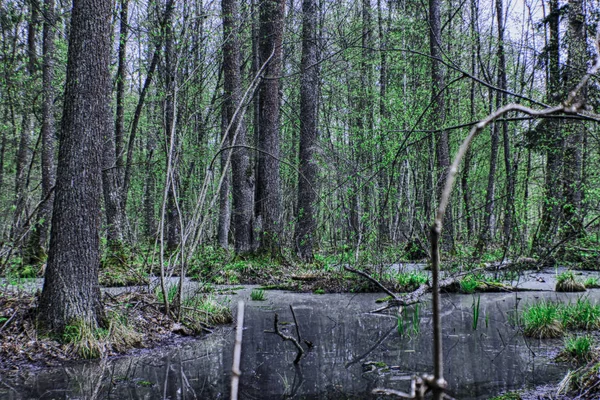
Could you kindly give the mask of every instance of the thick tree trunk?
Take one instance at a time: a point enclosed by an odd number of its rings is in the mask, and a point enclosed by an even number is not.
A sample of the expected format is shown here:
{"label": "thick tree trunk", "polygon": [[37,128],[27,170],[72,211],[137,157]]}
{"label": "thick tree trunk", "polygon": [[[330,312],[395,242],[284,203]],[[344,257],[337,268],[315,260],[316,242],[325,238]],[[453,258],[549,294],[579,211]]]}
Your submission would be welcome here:
{"label": "thick tree trunk", "polygon": [[108,0],[76,0],[73,5],[69,45],[61,140],[59,146],[58,165],[49,254],[44,285],[39,304],[39,318],[47,329],[60,332],[69,324],[82,323],[93,329],[102,321],[103,313],[98,282],[99,248],[102,142],[110,133],[110,127],[106,123],[110,118],[110,21],[112,13],[112,2]]}
{"label": "thick tree trunk", "polygon": [[263,79],[260,85],[260,126],[257,185],[258,218],[262,226],[260,242],[260,251],[279,256],[280,251],[282,230],[282,194],[279,159],[280,155],[279,117],[280,111],[279,80],[282,62],[282,44],[285,0],[264,0],[260,5],[259,52],[261,65],[271,58],[264,71]]}
{"label": "thick tree trunk", "polygon": [[[581,213],[582,193],[582,146],[585,127],[581,121],[567,121],[564,125],[566,138],[564,160],[564,174],[563,181],[564,187],[565,203],[562,209],[565,227],[563,231],[563,238],[579,238],[584,234],[583,217]],[[568,14],[568,68],[566,72],[565,88],[564,92],[567,93],[577,85],[586,71],[587,45],[585,26],[586,22],[583,0],[570,0]],[[577,102],[585,102],[587,93],[585,89],[578,94]]]}
{"label": "thick tree trunk", "polygon": [[43,33],[42,97],[42,118],[41,139],[42,143],[41,160],[42,190],[40,207],[37,216],[37,223],[30,238],[27,264],[39,263],[44,258],[44,249],[47,243],[54,196],[53,191],[56,179],[55,168],[55,157],[54,153],[55,145],[55,122],[53,105],[55,94],[52,80],[54,75],[54,45],[55,25],[56,21],[54,0],[44,0],[43,11],[44,16]]}
{"label": "thick tree trunk", "polygon": [[300,100],[300,136],[299,159],[300,166],[298,180],[298,191],[295,242],[297,254],[304,262],[313,262],[313,248],[316,230],[315,214],[316,188],[318,169],[314,159],[315,147],[317,143],[318,91],[317,40],[317,20],[318,16],[316,0],[303,0],[303,23]]}
{"label": "thick tree trunk", "polygon": [[[533,243],[533,251],[544,256],[545,248],[550,247],[559,227],[561,214],[560,207],[563,200],[562,185],[557,180],[562,174],[564,147],[564,140],[561,132],[562,122],[550,119],[547,123],[545,135],[542,139],[543,143],[543,149],[546,153],[546,162],[544,192],[544,200],[540,226]],[[549,31],[548,58],[547,98],[549,103],[554,103],[560,100],[560,72],[559,27],[560,13],[558,0],[550,0],[550,12],[547,18]]]}
{"label": "thick tree trunk", "polygon": [[[225,105],[227,113],[226,123],[229,127],[229,144],[236,146],[247,146],[247,141],[241,101],[242,97],[241,90],[241,58],[239,37],[240,33],[240,21],[239,0],[222,0],[224,38],[223,55],[223,66],[225,97]],[[243,147],[232,149],[231,160],[232,186],[232,220],[234,236],[235,252],[241,255],[251,252],[252,248],[253,189],[252,171],[250,165],[248,150]]]}
{"label": "thick tree trunk", "polygon": [[[431,61],[432,93],[432,100],[434,104],[432,111],[432,126],[436,126],[440,127],[444,125],[446,113],[445,104],[445,94],[442,90],[445,86],[441,60],[442,55],[441,48],[442,43],[441,36],[440,0],[429,0],[429,17],[430,33],[429,38]],[[435,145],[435,149],[438,169],[436,191],[439,199],[444,184],[450,163],[448,132],[444,130],[440,132]],[[442,247],[449,250],[453,245],[453,230],[452,215],[451,208],[445,213],[443,224],[444,228],[443,233]]]}

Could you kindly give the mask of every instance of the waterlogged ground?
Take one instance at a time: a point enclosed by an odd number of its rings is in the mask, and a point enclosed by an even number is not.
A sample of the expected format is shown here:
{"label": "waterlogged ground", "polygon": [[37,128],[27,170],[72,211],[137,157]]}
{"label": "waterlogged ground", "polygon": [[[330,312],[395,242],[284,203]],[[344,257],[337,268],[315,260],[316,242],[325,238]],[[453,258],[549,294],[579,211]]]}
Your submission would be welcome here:
{"label": "waterlogged ground", "polygon": [[[241,399],[279,399],[286,398],[323,399],[376,398],[369,393],[378,386],[408,391],[412,374],[432,371],[430,302],[422,303],[417,313],[414,307],[407,309],[400,330],[395,316],[370,314],[381,294],[300,294],[278,291],[266,292],[266,301],[250,301],[250,287],[231,297],[232,308],[239,297],[247,301],[242,358]],[[214,399],[228,398],[234,333],[233,327],[224,327],[201,339],[185,339],[166,348],[141,351],[135,354],[109,360],[73,363],[59,368],[7,373],[0,373],[0,399],[113,398],[118,399],[191,398]],[[443,295],[443,310],[445,375],[449,382],[452,395],[460,399],[484,399],[505,391],[557,383],[568,369],[568,365],[553,363],[553,359],[562,344],[560,340],[526,340],[515,326],[515,310],[540,299],[574,302],[582,294],[561,294],[550,292],[526,292],[522,293],[492,293],[477,295]],[[294,306],[303,338],[314,342],[314,347],[296,368],[293,363],[296,353],[292,344],[264,331],[273,329],[274,312],[278,313],[285,329],[295,334],[289,304]],[[586,293],[594,302],[600,297],[600,291],[592,290]],[[474,302],[479,301],[479,317],[474,327]]]}

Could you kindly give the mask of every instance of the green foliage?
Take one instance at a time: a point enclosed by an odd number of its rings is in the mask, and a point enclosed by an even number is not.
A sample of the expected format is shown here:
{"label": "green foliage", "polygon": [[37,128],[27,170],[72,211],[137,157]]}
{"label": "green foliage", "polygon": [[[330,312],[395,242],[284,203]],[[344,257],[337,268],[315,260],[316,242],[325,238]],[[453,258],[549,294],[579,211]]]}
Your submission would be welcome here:
{"label": "green foliage", "polygon": [[[169,304],[172,304],[178,292],[178,287],[180,287],[176,284],[172,284],[174,285],[167,285],[166,289],[167,291],[167,297]],[[165,300],[164,295],[160,286],[155,287],[155,293],[159,302],[164,304]]]}
{"label": "green foliage", "polygon": [[579,362],[588,362],[594,357],[594,351],[595,341],[592,336],[588,335],[582,336],[570,336],[565,339],[563,352],[559,355],[559,359],[566,361],[570,359]]}
{"label": "green foliage", "polygon": [[570,303],[565,305],[551,302],[542,302],[524,307],[521,317],[524,328],[524,332],[526,336],[544,338],[561,337],[565,329],[576,330],[591,330],[600,328],[600,306],[593,304],[587,299],[580,298],[574,303]]}
{"label": "green foliage", "polygon": [[460,282],[460,289],[462,293],[471,294],[475,292],[480,285],[479,279],[478,281],[475,276],[471,274],[467,274]]}
{"label": "green foliage", "polygon": [[399,273],[396,275],[396,279],[399,285],[409,291],[413,290],[424,284],[428,283],[428,276],[426,273],[418,271],[410,271],[412,272]]}
{"label": "green foliage", "polygon": [[587,289],[596,288],[600,288],[600,282],[598,278],[596,277],[589,277],[584,281],[584,285]]}
{"label": "green foliage", "polygon": [[562,307],[561,306],[560,315],[561,321],[564,327],[568,329],[576,329],[591,330],[600,328],[600,306],[596,304],[592,304],[589,299],[580,298],[574,303],[570,303]]}
{"label": "green foliage", "polygon": [[420,331],[420,308],[418,302],[414,307],[411,315],[407,315],[407,309],[403,309],[397,317],[397,331],[400,336],[415,334],[418,334]]}
{"label": "green foliage", "polygon": [[560,306],[556,303],[543,301],[539,303],[525,307],[522,313],[521,320],[523,324],[524,334],[527,336],[539,338],[550,338],[563,336],[563,328],[559,318]]}
{"label": "green foliage", "polygon": [[316,294],[320,295],[325,294],[325,293],[324,289],[320,288],[318,288],[314,290],[313,293]]}
{"label": "green foliage", "polygon": [[264,290],[259,288],[260,289],[253,289],[251,292],[250,296],[251,300],[256,301],[264,301],[265,299],[265,292]]}
{"label": "green foliage", "polygon": [[186,326],[196,332],[200,332],[213,325],[224,324],[232,321],[232,314],[228,304],[229,298],[222,300],[218,300],[218,298],[210,294],[191,297],[183,301],[185,307],[182,311],[183,321],[185,321]]}
{"label": "green foliage", "polygon": [[106,351],[106,339],[109,333],[108,330],[103,329],[93,328],[88,324],[82,321],[74,321],[65,327],[61,336],[62,342],[71,346],[71,350],[80,357],[84,359],[93,359],[101,357]]}

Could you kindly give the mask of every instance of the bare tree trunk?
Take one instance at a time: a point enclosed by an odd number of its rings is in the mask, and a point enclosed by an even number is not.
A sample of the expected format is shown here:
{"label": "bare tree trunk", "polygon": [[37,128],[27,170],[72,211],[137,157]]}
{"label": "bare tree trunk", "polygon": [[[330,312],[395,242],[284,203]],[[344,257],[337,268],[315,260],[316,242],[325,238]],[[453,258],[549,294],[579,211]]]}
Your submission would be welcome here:
{"label": "bare tree trunk", "polygon": [[128,0],[120,0],[120,32],[119,37],[118,66],[116,80],[117,85],[116,92],[116,112],[115,135],[116,166],[120,183],[118,187],[122,187],[124,159],[124,97],[126,73],[126,57],[128,29]]}
{"label": "bare tree trunk", "polygon": [[[222,178],[219,193],[219,210],[217,236],[218,243],[220,247],[227,250],[228,248],[229,231],[231,218],[231,205],[229,197],[231,178],[228,162],[230,151],[223,151],[220,156],[221,170],[221,174],[226,175]],[[227,136],[228,134],[227,129],[228,123],[227,108],[222,106],[221,111],[222,117],[221,130],[223,138],[223,146],[228,148],[230,143]]]}
{"label": "bare tree trunk", "polygon": [[42,202],[37,215],[37,222],[29,241],[26,264],[37,264],[45,257],[44,249],[47,243],[54,197],[53,191],[56,179],[54,150],[55,146],[55,122],[53,105],[55,94],[52,81],[54,74],[54,45],[55,25],[56,21],[54,0],[44,0],[43,13],[44,17],[43,32],[42,103],[42,121],[41,136],[42,146],[41,159],[42,189],[41,198]]}
{"label": "bare tree trunk", "polygon": [[283,230],[282,221],[282,194],[279,159],[280,155],[279,117],[280,111],[279,80],[282,62],[282,49],[285,0],[263,0],[260,5],[259,51],[261,64],[271,58],[265,70],[259,93],[260,99],[260,126],[258,164],[257,186],[258,218],[262,219],[262,235],[260,239],[260,250],[273,255],[279,255]]}
{"label": "bare tree trunk", "polygon": [[[502,131],[504,156],[504,162],[506,177],[506,205],[504,214],[503,229],[503,242],[505,250],[509,249],[512,239],[512,234],[513,218],[515,211],[514,203],[515,189],[515,172],[513,169],[511,158],[511,147],[507,120],[500,123]],[[506,91],[508,89],[506,67],[506,57],[504,47],[504,33],[505,29],[503,0],[496,0],[496,9],[498,24],[498,48],[497,52],[498,58],[498,87]],[[505,92],[498,92],[496,100],[496,109],[500,108],[502,105],[507,104],[507,96]]]}
{"label": "bare tree trunk", "polygon": [[243,255],[252,251],[252,235],[253,195],[254,187],[248,149],[243,146],[247,146],[246,129],[242,112],[241,69],[241,55],[239,38],[241,31],[240,21],[239,0],[222,0],[224,38],[223,55],[223,66],[225,97],[225,105],[227,113],[226,126],[229,126],[229,143],[235,146],[241,146],[233,149],[231,154],[232,194],[232,219],[236,254]]}
{"label": "bare tree trunk", "polygon": [[[442,126],[445,122],[446,111],[445,106],[445,94],[442,90],[445,86],[441,60],[442,52],[440,9],[440,0],[429,0],[429,15],[430,35],[429,35],[431,62],[432,90],[432,100],[434,104],[432,111],[433,120],[432,121],[433,126]],[[444,130],[440,132],[436,142],[435,149],[437,160],[437,167],[439,172],[437,178],[436,192],[439,198],[450,165],[448,132]],[[443,235],[442,248],[445,250],[452,248],[453,244],[453,232],[452,213],[451,210],[445,214],[443,223],[444,227]]]}
{"label": "bare tree trunk", "polygon": [[111,119],[110,106],[110,19],[112,12],[112,2],[108,0],[79,0],[74,2],[72,13],[64,105],[51,233],[50,248],[44,285],[39,304],[39,318],[47,329],[60,332],[69,324],[83,323],[93,329],[101,325],[103,313],[98,282],[100,213],[102,150],[102,140],[110,134],[111,128],[105,123]]}
{"label": "bare tree trunk", "polygon": [[303,17],[300,104],[300,139],[299,158],[300,166],[298,180],[297,221],[295,233],[296,252],[301,259],[306,262],[313,262],[313,247],[316,230],[315,214],[316,188],[318,168],[313,158],[317,139],[318,98],[317,35],[317,25],[318,17],[316,0],[303,0]]}
{"label": "bare tree trunk", "polygon": [[34,135],[34,124],[32,86],[35,77],[37,61],[36,52],[36,43],[38,10],[39,6],[36,0],[29,0],[30,15],[30,19],[27,30],[27,48],[28,52],[27,75],[25,82],[25,96],[23,100],[22,115],[22,125],[18,148],[16,156],[15,191],[15,209],[12,230],[12,235],[13,240],[17,240],[27,228],[22,220],[22,217],[26,207],[28,186],[27,169],[30,163],[31,157],[30,143]]}
{"label": "bare tree trunk", "polygon": [[149,132],[147,137],[146,148],[147,155],[146,166],[144,200],[144,230],[146,239],[150,242],[153,242],[156,236],[156,221],[155,217],[156,191],[156,179],[153,172],[153,162],[156,145],[155,134],[154,132]]}
{"label": "bare tree trunk", "polygon": [[[562,175],[564,140],[561,133],[562,122],[550,119],[547,123],[542,141],[542,147],[546,154],[546,163],[544,193],[544,202],[542,208],[542,214],[539,229],[533,243],[533,251],[542,255],[546,248],[550,246],[560,224],[560,205],[563,200],[562,186],[556,179]],[[550,0],[550,13],[546,18],[549,27],[548,60],[547,97],[550,102],[557,102],[560,98],[560,62],[559,39],[559,27],[560,13],[558,0]]]}
{"label": "bare tree trunk", "polygon": [[[564,187],[565,203],[562,209],[565,227],[562,235],[566,238],[578,238],[584,234],[583,217],[581,213],[582,193],[582,145],[585,127],[581,121],[569,121],[564,124],[566,137],[564,161],[564,176],[563,181]],[[585,6],[583,0],[570,0],[568,14],[568,68],[566,72],[565,88],[564,92],[567,93],[575,87],[586,72],[587,47],[586,30],[585,32],[586,17]],[[583,103],[586,99],[587,91],[584,87],[575,101]]]}
{"label": "bare tree trunk", "polygon": [[173,23],[172,13],[169,13],[165,25],[165,86],[166,90],[165,107],[165,138],[172,138],[175,142],[172,146],[174,153],[172,156],[172,176],[166,179],[171,182],[168,186],[167,203],[167,219],[166,223],[167,227],[167,251],[173,251],[179,246],[180,240],[180,233],[181,227],[179,221],[179,212],[176,206],[176,192],[178,185],[178,135],[173,134],[176,130],[176,119],[175,96],[177,81],[176,61],[175,57]]}

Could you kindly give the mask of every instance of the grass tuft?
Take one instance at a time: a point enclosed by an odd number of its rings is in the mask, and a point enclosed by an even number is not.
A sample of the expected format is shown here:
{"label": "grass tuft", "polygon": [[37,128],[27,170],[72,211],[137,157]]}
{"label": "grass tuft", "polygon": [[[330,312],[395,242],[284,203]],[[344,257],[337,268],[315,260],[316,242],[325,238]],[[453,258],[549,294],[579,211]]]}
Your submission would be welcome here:
{"label": "grass tuft", "polygon": [[542,302],[532,305],[526,306],[522,314],[522,322],[524,326],[524,332],[525,336],[540,338],[552,338],[561,337],[563,334],[563,327],[559,318],[559,306],[557,303],[547,302]]}
{"label": "grass tuft", "polygon": [[582,292],[586,290],[586,288],[584,284],[576,280],[573,271],[569,270],[562,273],[557,276],[557,281],[555,291],[560,292]]}
{"label": "grass tuft", "polygon": [[600,328],[600,306],[596,304],[592,304],[589,299],[580,298],[574,303],[567,304],[560,309],[560,316],[563,326],[568,329],[574,329],[591,330]]}
{"label": "grass tuft", "polygon": [[264,290],[259,288],[260,289],[253,289],[251,292],[250,296],[251,300],[256,301],[263,301],[266,299],[265,296],[265,292]]}
{"label": "grass tuft", "polygon": [[564,350],[558,355],[557,360],[562,361],[582,363],[591,361],[594,357],[595,340],[589,335],[584,336],[570,336],[565,339]]}

